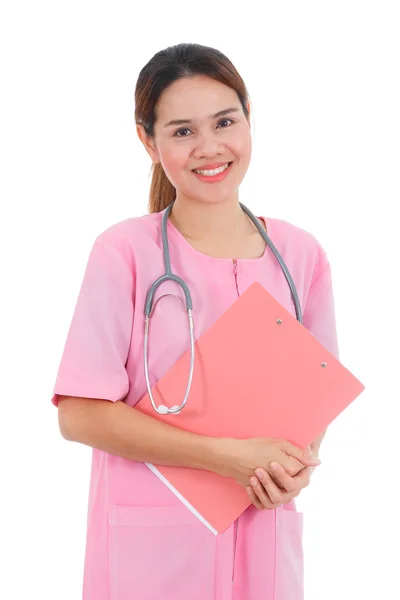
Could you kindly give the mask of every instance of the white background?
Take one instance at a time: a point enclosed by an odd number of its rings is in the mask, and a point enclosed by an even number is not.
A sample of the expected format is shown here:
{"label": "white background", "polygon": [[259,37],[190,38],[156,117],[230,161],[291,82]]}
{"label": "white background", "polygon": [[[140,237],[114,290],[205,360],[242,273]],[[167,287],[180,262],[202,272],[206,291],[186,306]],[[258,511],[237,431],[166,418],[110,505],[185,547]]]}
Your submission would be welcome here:
{"label": "white background", "polygon": [[398,221],[400,148],[399,29],[398,3],[383,1],[196,3],[169,1],[157,7],[154,3],[77,1],[59,2],[5,2],[0,12],[1,101],[1,365],[1,561],[0,596],[8,600],[27,598],[77,599],[81,594],[91,448],[64,440],[58,431],[57,411],[50,401],[55,377],[91,245],[98,234],[113,223],[147,212],[150,161],[135,133],[133,93],[139,71],[158,49],[183,41],[215,46],[231,59],[248,85],[253,109],[253,161],[241,188],[241,200],[259,215],[285,219],[315,234],[326,250],[332,266],[341,361],[363,382],[367,389],[332,425],[320,451],[323,463],[297,501],[305,515],[306,600],[399,599],[399,434],[399,226]]}

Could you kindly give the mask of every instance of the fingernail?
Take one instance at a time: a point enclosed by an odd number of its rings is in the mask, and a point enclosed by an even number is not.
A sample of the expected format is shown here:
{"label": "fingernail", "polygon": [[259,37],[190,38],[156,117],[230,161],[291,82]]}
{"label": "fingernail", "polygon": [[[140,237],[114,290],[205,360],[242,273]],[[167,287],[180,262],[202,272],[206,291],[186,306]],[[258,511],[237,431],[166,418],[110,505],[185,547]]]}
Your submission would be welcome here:
{"label": "fingernail", "polygon": [[274,462],[270,464],[271,469],[275,471],[279,468],[279,467],[278,463],[274,463]]}
{"label": "fingernail", "polygon": [[255,473],[260,480],[263,476],[263,472],[262,471],[257,469],[255,472]]}

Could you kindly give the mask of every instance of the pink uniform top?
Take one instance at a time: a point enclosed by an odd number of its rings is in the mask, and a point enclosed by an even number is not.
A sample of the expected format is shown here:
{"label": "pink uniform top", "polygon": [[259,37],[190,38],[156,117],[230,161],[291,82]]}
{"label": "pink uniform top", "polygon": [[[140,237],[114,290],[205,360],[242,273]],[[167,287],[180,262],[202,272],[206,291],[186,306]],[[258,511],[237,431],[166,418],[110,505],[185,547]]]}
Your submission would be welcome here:
{"label": "pink uniform top", "polygon": [[[144,464],[93,449],[88,509],[87,536],[82,600],[303,600],[303,559],[302,540],[303,514],[297,511],[293,501],[276,509],[260,511],[251,506],[223,535],[214,536]],[[148,288],[164,271],[161,237],[161,212],[124,220],[111,226],[96,238],[90,253],[62,356],[51,401],[57,406],[57,394],[125,402],[133,407],[146,392],[143,356],[143,309]],[[260,282],[287,310],[296,315],[289,287],[280,266],[268,246],[260,259],[238,259],[235,270],[232,259],[210,257],[193,248],[169,220],[168,233],[172,270],[188,284],[192,297],[196,340],[254,281]],[[333,354],[339,359],[330,266],[326,253],[312,234],[283,220],[263,217],[270,238],[280,253],[294,280],[302,309],[304,326]],[[158,288],[150,325],[149,352],[150,383],[154,385],[189,347],[189,333],[183,293],[175,283],[167,282]]]}

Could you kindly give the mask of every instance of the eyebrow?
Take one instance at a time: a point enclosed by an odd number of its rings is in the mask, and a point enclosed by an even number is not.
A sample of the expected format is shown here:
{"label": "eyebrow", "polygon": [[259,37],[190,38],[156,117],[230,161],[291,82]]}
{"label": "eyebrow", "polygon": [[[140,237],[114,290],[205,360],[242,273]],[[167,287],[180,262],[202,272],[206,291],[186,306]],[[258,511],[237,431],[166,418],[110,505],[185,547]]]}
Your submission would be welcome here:
{"label": "eyebrow", "polygon": [[[210,119],[214,119],[227,114],[234,112],[239,112],[239,108],[229,108],[220,111],[215,114],[208,117]],[[164,127],[168,127],[177,125],[188,124],[192,123],[193,121],[189,119],[179,119],[175,120],[172,120],[167,123]]]}

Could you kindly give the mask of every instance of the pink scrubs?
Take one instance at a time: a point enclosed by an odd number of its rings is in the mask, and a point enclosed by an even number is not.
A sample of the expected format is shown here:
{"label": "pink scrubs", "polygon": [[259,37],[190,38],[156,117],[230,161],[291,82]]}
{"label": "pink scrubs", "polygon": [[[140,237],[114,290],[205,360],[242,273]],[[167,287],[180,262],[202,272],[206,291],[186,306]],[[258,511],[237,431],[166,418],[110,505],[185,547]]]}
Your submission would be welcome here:
{"label": "pink scrubs", "polygon": [[[84,600],[303,600],[302,513],[298,512],[293,501],[274,510],[260,511],[251,506],[223,535],[213,536],[145,465],[93,449],[88,509],[87,534],[83,590]],[[97,237],[91,251],[57,375],[52,402],[57,407],[57,394],[125,402],[133,407],[146,392],[143,361],[143,308],[148,287],[164,272],[160,225],[162,212],[128,219],[113,225]],[[295,315],[289,287],[278,263],[269,248],[258,259],[239,259],[235,271],[231,259],[209,257],[194,249],[168,220],[168,230],[172,269],[187,282],[192,294],[196,339],[255,281],[259,281],[281,304]],[[329,351],[338,357],[338,351],[330,266],[325,252],[313,235],[283,220],[264,218],[269,235],[281,254],[294,280],[302,307],[304,324]],[[149,369],[153,385],[188,347],[187,318],[182,306],[183,294],[176,284],[166,283],[159,288],[156,297],[169,293],[156,303],[151,321]]]}

